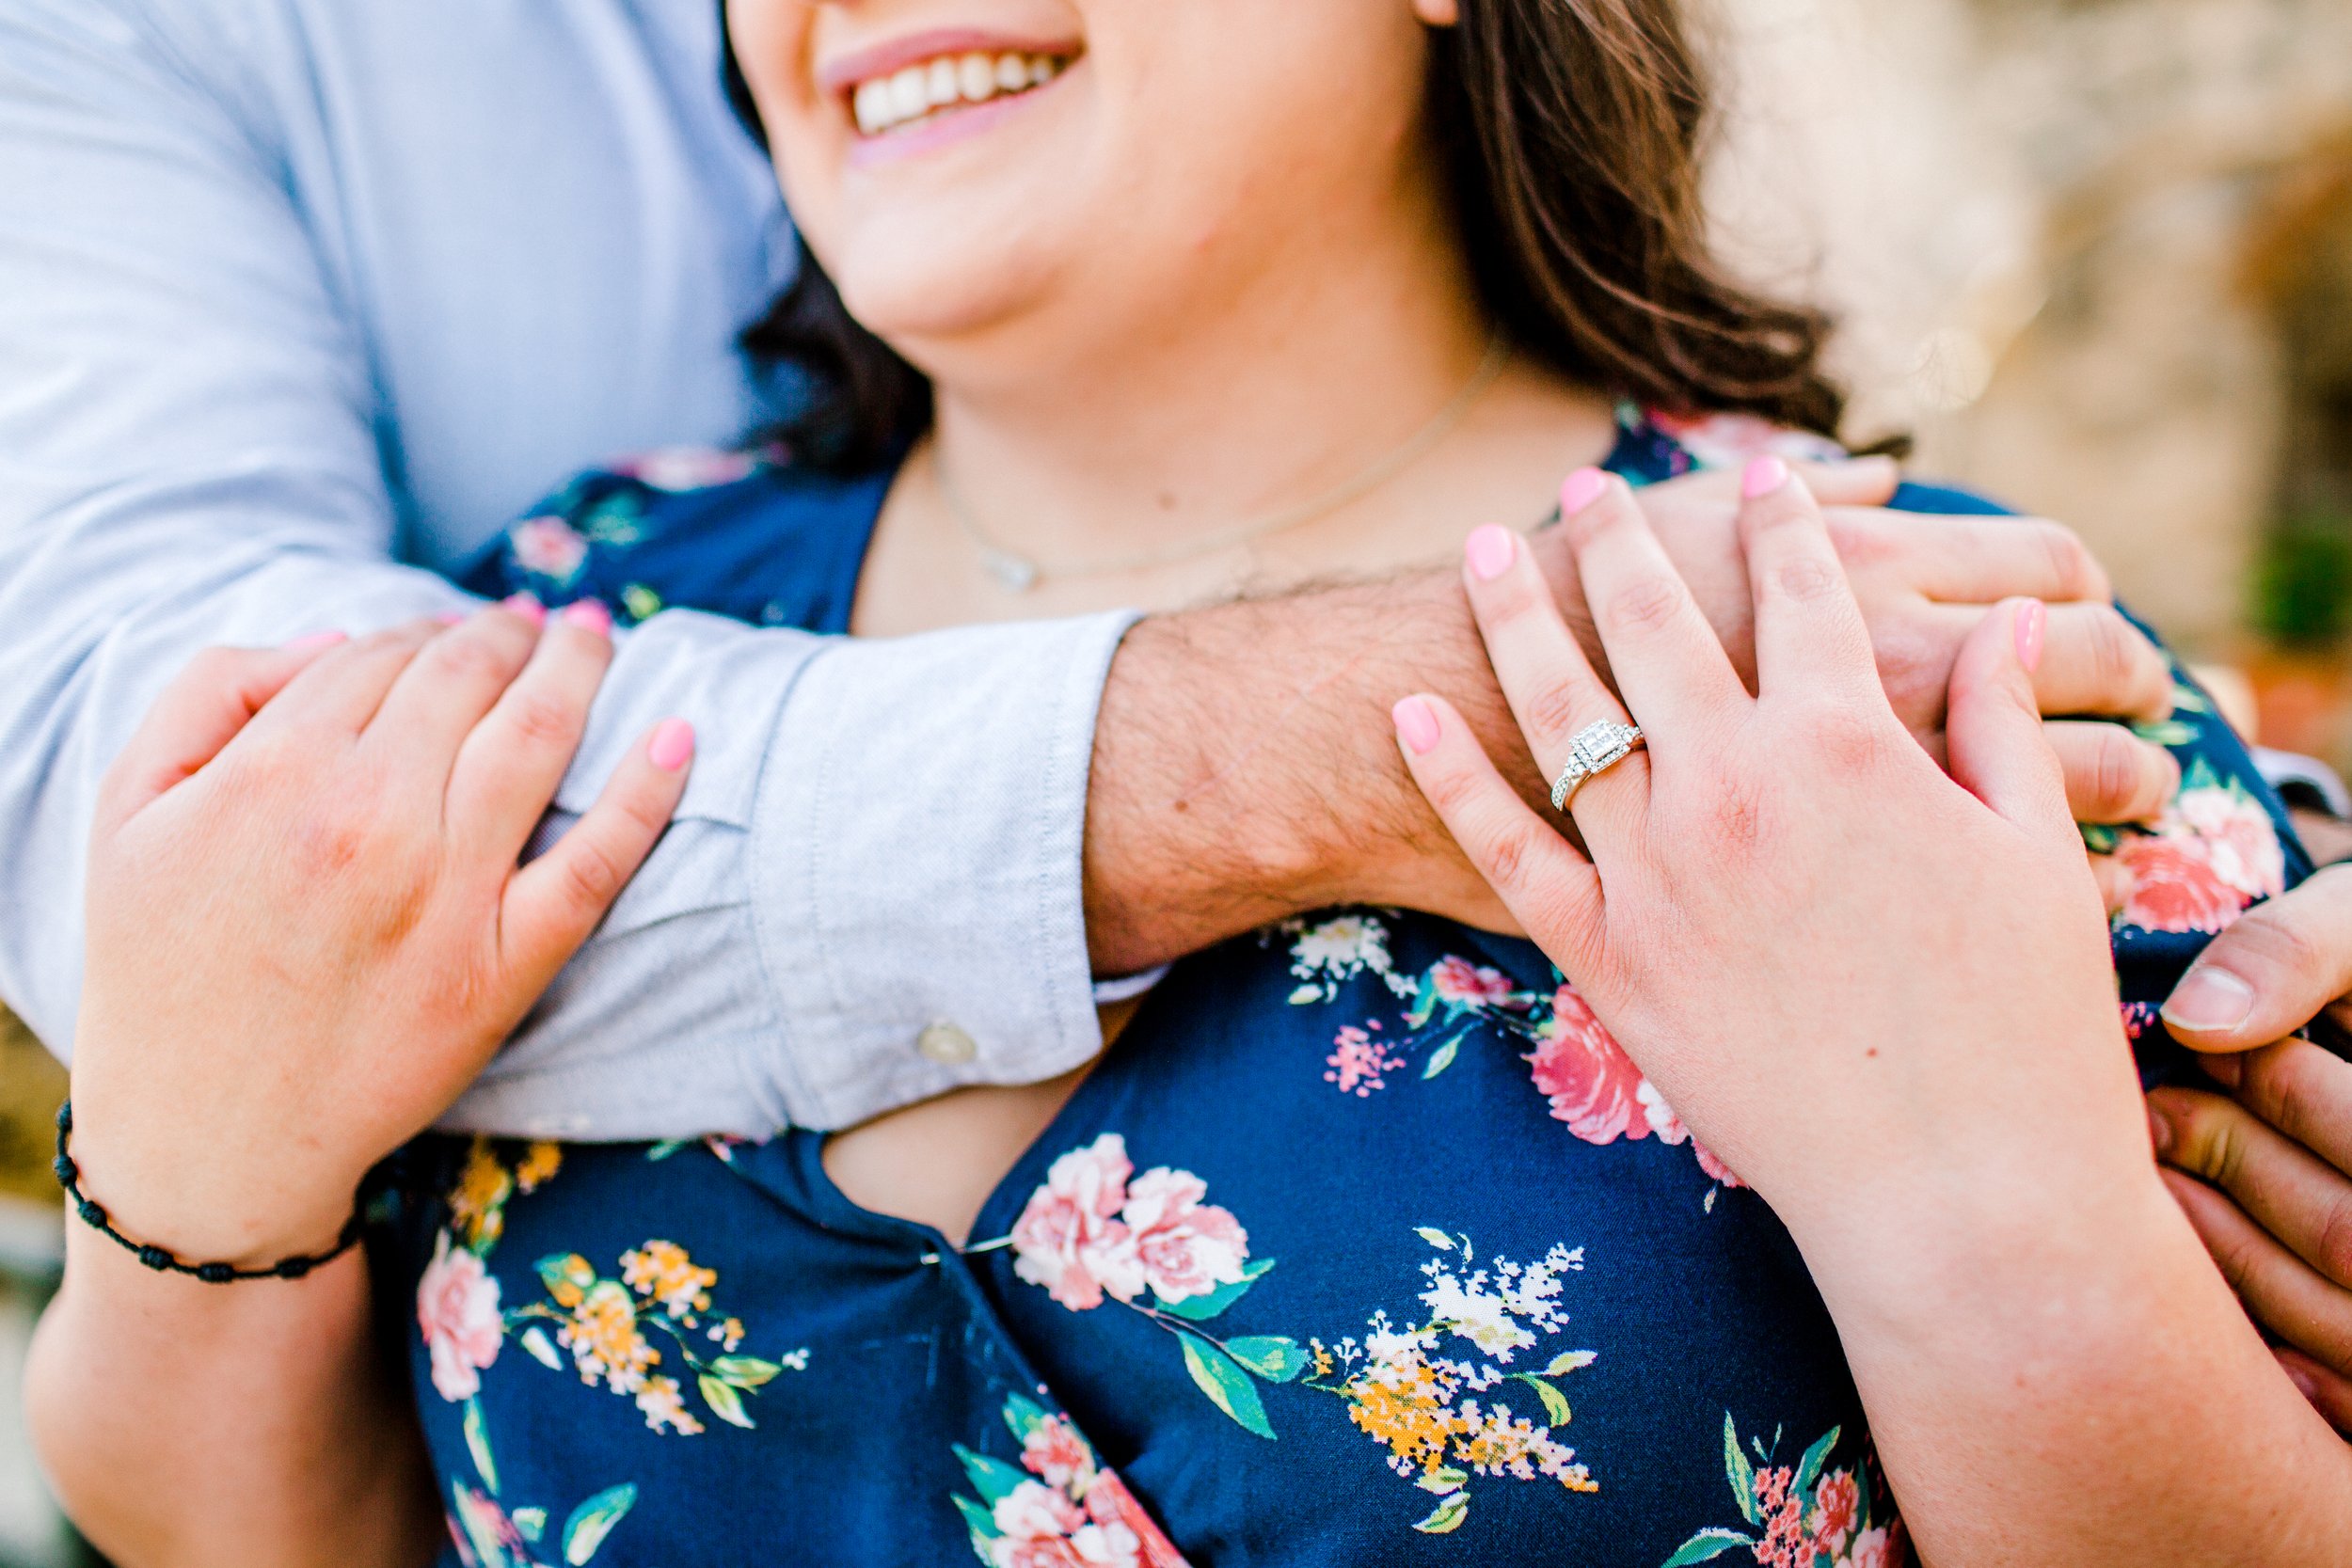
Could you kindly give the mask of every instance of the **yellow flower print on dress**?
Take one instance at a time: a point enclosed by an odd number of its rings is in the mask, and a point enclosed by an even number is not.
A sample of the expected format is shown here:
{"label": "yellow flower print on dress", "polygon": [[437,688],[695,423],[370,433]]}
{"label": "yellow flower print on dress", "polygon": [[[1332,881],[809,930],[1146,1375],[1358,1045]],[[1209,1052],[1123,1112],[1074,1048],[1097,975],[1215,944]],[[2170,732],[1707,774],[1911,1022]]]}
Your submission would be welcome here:
{"label": "yellow flower print on dress", "polygon": [[[508,1315],[510,1323],[534,1318],[553,1323],[553,1348],[534,1326],[523,1335],[524,1349],[551,1369],[562,1367],[555,1349],[566,1352],[581,1382],[632,1399],[651,1430],[692,1436],[707,1429],[688,1405],[680,1382],[657,1372],[670,1354],[693,1379],[694,1390],[708,1412],[724,1422],[748,1429],[755,1426],[744,1401],[786,1370],[805,1370],[809,1352],[803,1347],[773,1361],[734,1353],[743,1338],[740,1323],[729,1318],[715,1337],[724,1354],[707,1359],[688,1334],[701,1326],[698,1313],[707,1311],[719,1274],[695,1264],[684,1247],[657,1238],[622,1254],[620,1278],[602,1276],[578,1254],[543,1258],[536,1267],[548,1300]],[[654,1342],[648,1331],[667,1340],[667,1349]]]}
{"label": "yellow flower print on dress", "polygon": [[480,1461],[487,1460],[478,1390],[510,1334],[532,1359],[556,1371],[568,1366],[585,1385],[628,1398],[653,1432],[694,1435],[708,1430],[690,1400],[687,1378],[702,1410],[735,1427],[755,1426],[745,1401],[786,1370],[805,1370],[809,1353],[804,1347],[773,1360],[740,1353],[747,1330],[735,1316],[705,1326],[721,1276],[672,1240],[651,1239],[619,1256],[617,1277],[607,1276],[580,1254],[551,1254],[534,1265],[546,1299],[509,1310],[486,1262],[504,1234],[506,1211],[515,1198],[541,1189],[562,1170],[561,1148],[541,1142],[519,1148],[485,1138],[476,1140],[446,1198],[451,1215],[419,1287],[418,1318],[437,1389],[447,1401],[467,1405],[467,1432]]}
{"label": "yellow flower print on dress", "polygon": [[[1534,1265],[1499,1258],[1477,1269],[1470,1239],[1424,1227],[1418,1234],[1441,1255],[1423,1263],[1422,1321],[1400,1328],[1383,1309],[1373,1312],[1364,1338],[1309,1343],[1311,1370],[1302,1386],[1344,1397],[1351,1423],[1389,1450],[1390,1468],[1440,1500],[1415,1528],[1426,1533],[1451,1533],[1467,1519],[1471,1477],[1556,1481],[1573,1493],[1597,1492],[1588,1468],[1553,1433],[1570,1420],[1570,1406],[1554,1381],[1595,1361],[1595,1352],[1566,1348],[1549,1355],[1541,1371],[1506,1368],[1564,1332],[1567,1316],[1559,1304],[1564,1275],[1582,1269],[1582,1251],[1556,1245]],[[1544,1421],[1513,1411],[1511,1384],[1522,1385],[1536,1401]]]}

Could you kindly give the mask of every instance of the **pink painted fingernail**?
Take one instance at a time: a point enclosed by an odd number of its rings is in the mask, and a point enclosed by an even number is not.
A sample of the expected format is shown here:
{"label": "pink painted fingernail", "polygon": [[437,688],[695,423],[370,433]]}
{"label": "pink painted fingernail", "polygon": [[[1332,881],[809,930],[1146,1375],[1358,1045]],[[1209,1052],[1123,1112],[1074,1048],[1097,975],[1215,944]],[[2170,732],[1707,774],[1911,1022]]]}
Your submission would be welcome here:
{"label": "pink painted fingernail", "polygon": [[521,592],[511,596],[501,604],[503,608],[529,620],[535,626],[543,626],[546,619],[546,609],[534,595],[527,592]]}
{"label": "pink painted fingernail", "polygon": [[306,652],[340,643],[348,641],[348,633],[339,630],[324,630],[305,635],[285,644],[285,650],[292,652]]}
{"label": "pink painted fingernail", "polygon": [[2029,673],[2037,670],[2042,656],[2047,615],[2046,607],[2042,601],[2033,598],[2019,606],[2012,620],[2017,656],[2022,667]]}
{"label": "pink painted fingernail", "polygon": [[2150,1105],[2147,1113],[2154,1152],[2160,1157],[2168,1153],[2173,1145],[2173,1133],[2169,1123],[2154,1106]]}
{"label": "pink painted fingernail", "polygon": [[1508,570],[1516,556],[1516,537],[1507,528],[1490,524],[1476,529],[1466,541],[1466,557],[1471,572],[1478,579],[1491,581]]}
{"label": "pink painted fingernail", "polygon": [[1423,697],[1416,695],[1400,700],[1392,708],[1392,721],[1401,741],[1414,755],[1425,755],[1438,741],[1440,731],[1438,720],[1434,710]]}
{"label": "pink painted fingernail", "polygon": [[593,599],[582,599],[566,606],[561,613],[565,622],[599,635],[609,635],[612,627],[612,618],[608,609],[599,601]]}
{"label": "pink painted fingernail", "polygon": [[648,744],[648,757],[656,767],[666,771],[675,771],[684,768],[693,755],[695,741],[693,729],[687,721],[673,718],[664,721],[657,726]]}
{"label": "pink painted fingernail", "polygon": [[1597,467],[1584,467],[1574,472],[1564,482],[1560,495],[1560,504],[1563,516],[1569,517],[1581,514],[1600,498],[1607,488],[1608,477],[1604,471]]}
{"label": "pink painted fingernail", "polygon": [[1741,489],[1743,499],[1754,499],[1773,494],[1788,483],[1790,476],[1789,468],[1782,458],[1769,454],[1755,458],[1747,466],[1742,475]]}

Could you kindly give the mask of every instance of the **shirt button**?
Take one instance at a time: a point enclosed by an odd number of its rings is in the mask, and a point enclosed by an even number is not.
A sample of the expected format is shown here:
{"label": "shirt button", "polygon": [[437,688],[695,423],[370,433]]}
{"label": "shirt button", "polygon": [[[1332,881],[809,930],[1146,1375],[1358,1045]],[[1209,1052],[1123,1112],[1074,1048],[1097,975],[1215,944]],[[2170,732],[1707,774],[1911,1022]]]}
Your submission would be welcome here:
{"label": "shirt button", "polygon": [[977,1044],[967,1032],[951,1022],[940,1022],[930,1024],[921,1031],[915,1042],[918,1053],[931,1062],[945,1066],[958,1066],[971,1063],[977,1054]]}

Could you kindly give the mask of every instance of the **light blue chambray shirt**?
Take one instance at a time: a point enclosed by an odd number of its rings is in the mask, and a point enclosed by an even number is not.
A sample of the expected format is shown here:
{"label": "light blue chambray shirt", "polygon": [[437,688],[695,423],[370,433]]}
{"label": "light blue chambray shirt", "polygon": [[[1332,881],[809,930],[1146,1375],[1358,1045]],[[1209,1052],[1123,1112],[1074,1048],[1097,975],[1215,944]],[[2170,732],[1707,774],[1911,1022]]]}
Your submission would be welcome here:
{"label": "light blue chambray shirt", "polygon": [[[458,602],[437,577],[578,467],[652,445],[727,441],[759,420],[759,394],[731,345],[789,265],[788,232],[768,166],[724,104],[714,0],[0,0],[0,994],[64,1054],[79,990],[85,840],[99,775],[160,688],[200,646],[376,626]],[[852,643],[673,612],[625,640],[560,806],[578,811],[631,740],[663,714],[691,719],[702,748],[679,819],[606,924],[450,1125],[601,1139],[839,1126],[964,1083],[1035,1081],[1079,1064],[1099,1048],[1082,924],[1080,854],[1093,716],[1124,616]]]}

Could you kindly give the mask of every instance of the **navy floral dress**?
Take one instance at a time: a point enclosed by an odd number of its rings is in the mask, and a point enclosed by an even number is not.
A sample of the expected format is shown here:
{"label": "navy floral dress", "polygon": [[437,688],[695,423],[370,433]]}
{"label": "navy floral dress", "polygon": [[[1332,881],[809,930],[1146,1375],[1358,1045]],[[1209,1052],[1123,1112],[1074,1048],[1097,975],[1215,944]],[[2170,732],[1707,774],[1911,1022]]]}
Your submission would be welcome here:
{"label": "navy floral dress", "polygon": [[[1104,1061],[987,1201],[967,1245],[854,1205],[825,1176],[818,1133],[632,1148],[427,1139],[404,1157],[376,1245],[451,1521],[451,1560],[469,1564],[989,1564],[995,1568],[1559,1563],[1659,1568],[1719,1560],[1795,1568],[1890,1568],[1907,1553],[1831,1323],[1783,1227],[1686,1128],[1536,948],[1415,913],[1347,909],[1283,924],[1176,965]],[[580,480],[511,533],[476,587],[607,600],[627,620],[673,605],[839,633],[889,475],[823,479],[769,454],[666,453]],[[2309,868],[2242,749],[2184,677],[2174,718],[2149,731],[2182,756],[2185,788],[2158,822],[2093,837],[2112,895],[2121,998],[2136,1038],[2201,942]],[[1677,423],[1627,412],[1613,467],[1639,483],[1804,440],[1740,420]],[[1992,511],[1965,495],[1910,487],[1897,504],[1917,511]]]}

